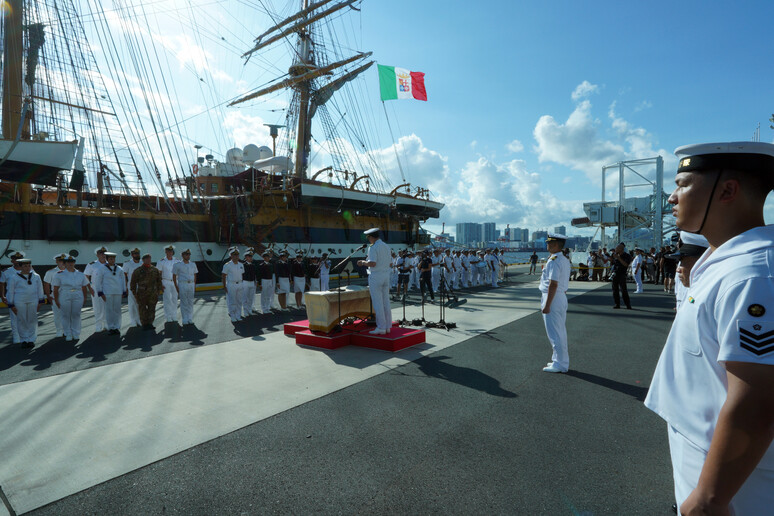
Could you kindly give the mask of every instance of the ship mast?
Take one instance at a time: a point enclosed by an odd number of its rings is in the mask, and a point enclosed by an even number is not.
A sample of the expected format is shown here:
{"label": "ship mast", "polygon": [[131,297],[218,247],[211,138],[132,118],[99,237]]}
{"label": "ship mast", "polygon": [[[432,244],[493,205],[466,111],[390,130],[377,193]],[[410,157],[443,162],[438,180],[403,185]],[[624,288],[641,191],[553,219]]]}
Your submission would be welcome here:
{"label": "ship mast", "polygon": [[294,51],[294,58],[288,72],[289,77],[257,91],[248,94],[230,103],[229,107],[283,88],[294,88],[298,93],[298,119],[297,124],[294,175],[300,178],[306,178],[310,152],[311,130],[311,123],[317,108],[326,102],[335,90],[354,78],[372,65],[373,61],[344,76],[320,87],[315,87],[314,81],[325,75],[330,76],[338,69],[355,62],[370,57],[372,53],[360,53],[333,63],[318,66],[313,50],[312,27],[314,23],[346,7],[352,6],[357,0],[343,0],[317,12],[333,0],[319,0],[313,3],[308,0],[302,0],[301,8],[299,12],[277,24],[256,38],[256,45],[242,56],[248,58],[259,50],[293,33],[298,37]]}
{"label": "ship mast", "polygon": [[[307,121],[308,117],[311,79],[298,82],[295,87],[299,91],[300,103],[298,122],[295,167],[295,177],[305,178],[308,158],[309,154],[307,149],[310,141],[310,133]],[[298,48],[296,60],[289,70],[291,77],[299,77],[312,70],[311,53],[311,30],[308,26],[301,29],[298,33]],[[302,0],[302,10],[306,11],[309,6],[309,0]],[[302,20],[306,21],[309,14],[305,14]]]}
{"label": "ship mast", "polygon": [[5,29],[4,38],[2,112],[2,131],[4,139],[15,139],[21,124],[22,102],[23,36],[23,23],[22,8],[23,0],[7,0],[5,14]]}

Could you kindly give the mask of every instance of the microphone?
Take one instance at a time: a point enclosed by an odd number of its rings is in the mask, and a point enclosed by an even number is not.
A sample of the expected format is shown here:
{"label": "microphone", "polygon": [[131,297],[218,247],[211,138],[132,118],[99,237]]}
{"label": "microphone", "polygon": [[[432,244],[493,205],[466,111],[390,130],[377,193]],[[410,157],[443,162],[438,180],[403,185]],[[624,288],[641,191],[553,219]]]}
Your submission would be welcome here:
{"label": "microphone", "polygon": [[358,250],[362,250],[365,249],[368,245],[369,244],[365,244],[361,245],[358,249]]}
{"label": "microphone", "polygon": [[331,254],[335,254],[335,250],[331,248],[328,248],[327,251]]}

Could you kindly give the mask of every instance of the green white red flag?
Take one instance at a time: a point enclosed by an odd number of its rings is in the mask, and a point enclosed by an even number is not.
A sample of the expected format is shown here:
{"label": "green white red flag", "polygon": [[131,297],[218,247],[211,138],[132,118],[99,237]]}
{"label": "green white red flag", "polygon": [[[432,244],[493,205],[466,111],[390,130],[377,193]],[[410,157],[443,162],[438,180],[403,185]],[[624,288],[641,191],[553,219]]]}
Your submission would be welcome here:
{"label": "green white red flag", "polygon": [[378,70],[381,96],[381,100],[408,99],[414,99],[427,101],[427,95],[424,82],[424,78],[425,74],[421,72],[412,72],[407,69],[389,66],[378,65]]}

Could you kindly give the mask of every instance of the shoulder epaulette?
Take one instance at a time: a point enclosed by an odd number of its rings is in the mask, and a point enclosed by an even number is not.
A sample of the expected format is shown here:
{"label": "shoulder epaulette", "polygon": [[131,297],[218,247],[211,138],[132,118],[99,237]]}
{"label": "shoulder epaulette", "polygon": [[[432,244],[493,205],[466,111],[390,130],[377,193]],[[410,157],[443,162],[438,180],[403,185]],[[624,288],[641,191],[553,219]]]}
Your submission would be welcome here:
{"label": "shoulder epaulette", "polygon": [[549,260],[555,260],[557,256],[555,255],[551,257],[550,256]]}

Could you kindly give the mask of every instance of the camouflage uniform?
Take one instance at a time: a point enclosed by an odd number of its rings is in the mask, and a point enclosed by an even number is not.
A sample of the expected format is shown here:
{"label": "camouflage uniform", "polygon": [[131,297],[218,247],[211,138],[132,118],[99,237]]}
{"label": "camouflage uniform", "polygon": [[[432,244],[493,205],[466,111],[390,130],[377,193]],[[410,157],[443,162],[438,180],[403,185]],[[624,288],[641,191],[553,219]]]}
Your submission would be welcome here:
{"label": "camouflage uniform", "polygon": [[143,326],[148,326],[153,324],[155,317],[155,310],[159,295],[163,292],[161,273],[157,268],[152,265],[148,267],[142,266],[137,268],[132,275],[130,285],[130,289],[137,301],[140,321]]}

